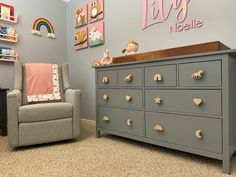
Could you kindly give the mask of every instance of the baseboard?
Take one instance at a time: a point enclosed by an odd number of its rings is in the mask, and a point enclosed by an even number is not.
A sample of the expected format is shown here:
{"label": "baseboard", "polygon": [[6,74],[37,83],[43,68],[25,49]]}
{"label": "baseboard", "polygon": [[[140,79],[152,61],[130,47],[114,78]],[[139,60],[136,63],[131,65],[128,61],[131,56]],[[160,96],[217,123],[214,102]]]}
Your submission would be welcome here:
{"label": "baseboard", "polygon": [[96,121],[95,120],[91,120],[83,118],[81,118],[81,121],[83,121],[90,124],[95,125],[96,123]]}

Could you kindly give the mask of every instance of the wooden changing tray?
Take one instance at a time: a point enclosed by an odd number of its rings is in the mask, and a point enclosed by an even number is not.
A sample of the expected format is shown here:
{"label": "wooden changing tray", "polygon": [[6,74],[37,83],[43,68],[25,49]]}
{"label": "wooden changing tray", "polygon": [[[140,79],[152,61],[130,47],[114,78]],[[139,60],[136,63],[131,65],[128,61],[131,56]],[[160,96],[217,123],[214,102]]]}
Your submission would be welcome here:
{"label": "wooden changing tray", "polygon": [[230,49],[230,48],[218,41],[214,41],[212,42],[204,43],[193,45],[185,46],[181,47],[173,48],[162,50],[148,52],[137,54],[124,56],[114,57],[113,60],[113,64],[127,62],[141,61],[143,60],[158,59],[156,60],[163,58],[176,56],[183,55],[199,53],[206,52],[210,52],[214,51]]}

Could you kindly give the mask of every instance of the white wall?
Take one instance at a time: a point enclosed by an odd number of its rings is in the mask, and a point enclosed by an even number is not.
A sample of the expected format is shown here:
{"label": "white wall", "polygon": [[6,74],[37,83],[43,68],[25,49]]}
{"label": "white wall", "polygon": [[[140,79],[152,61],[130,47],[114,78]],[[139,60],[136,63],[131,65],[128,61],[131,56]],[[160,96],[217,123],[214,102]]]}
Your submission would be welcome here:
{"label": "white wall", "polygon": [[[19,36],[19,42],[16,44],[12,44],[5,42],[0,42],[0,46],[7,46],[11,47],[17,51],[19,55],[19,58],[23,63],[28,62],[42,62],[57,63],[59,64],[66,61],[66,3],[62,1],[54,0],[2,0],[1,3],[9,4],[15,7],[16,14],[20,16],[19,19],[20,20],[18,24],[5,23],[1,22],[0,23],[8,25],[16,28],[16,31]],[[41,29],[42,37],[38,37],[31,34],[32,29],[34,21],[39,17],[43,17],[48,19],[54,27],[56,39],[54,40],[47,38],[47,32],[46,28],[42,27]],[[13,63],[0,62],[0,83],[2,87],[8,88],[12,89],[13,87],[14,74],[13,67]]]}

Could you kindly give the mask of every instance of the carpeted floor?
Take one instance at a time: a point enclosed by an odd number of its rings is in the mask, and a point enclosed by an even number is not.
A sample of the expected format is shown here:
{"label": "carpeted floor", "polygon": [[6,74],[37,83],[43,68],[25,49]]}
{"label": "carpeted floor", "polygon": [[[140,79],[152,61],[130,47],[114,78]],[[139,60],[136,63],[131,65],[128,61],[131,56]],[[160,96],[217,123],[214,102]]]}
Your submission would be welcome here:
{"label": "carpeted floor", "polygon": [[[110,135],[104,135],[99,139],[95,138],[95,126],[89,122],[85,121],[82,121],[81,137],[77,140],[60,142],[51,144],[21,148],[13,150],[8,147],[7,138],[0,137],[0,177],[172,177],[176,176],[181,177],[218,177],[229,176],[222,173],[221,161],[216,160],[168,149],[155,146]],[[232,165],[232,171],[231,176],[236,176],[236,158],[233,156]]]}

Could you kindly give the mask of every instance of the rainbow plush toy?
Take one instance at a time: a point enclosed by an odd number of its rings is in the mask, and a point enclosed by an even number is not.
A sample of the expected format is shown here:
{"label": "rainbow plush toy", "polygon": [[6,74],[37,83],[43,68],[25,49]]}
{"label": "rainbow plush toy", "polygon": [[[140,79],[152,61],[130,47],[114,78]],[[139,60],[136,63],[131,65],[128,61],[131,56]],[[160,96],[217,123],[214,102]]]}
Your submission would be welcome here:
{"label": "rainbow plush toy", "polygon": [[33,27],[32,34],[39,36],[41,36],[40,30],[41,26],[45,26],[47,29],[48,33],[47,37],[53,39],[55,39],[54,29],[52,25],[47,19],[43,18],[39,18],[34,22]]}

